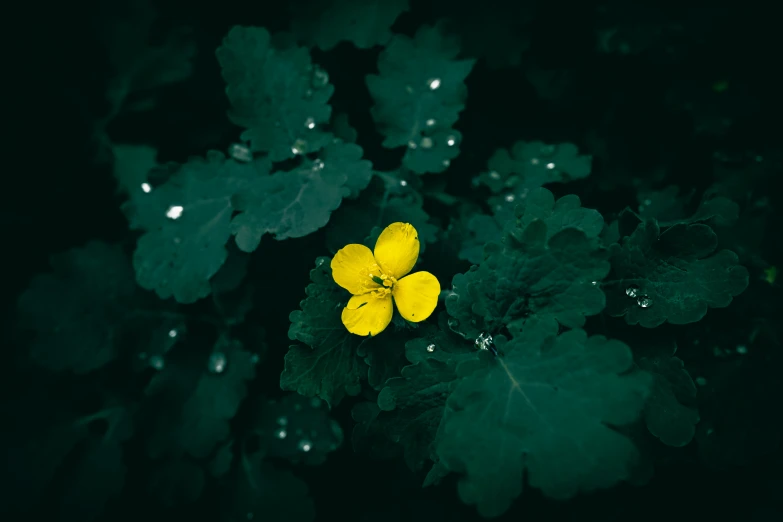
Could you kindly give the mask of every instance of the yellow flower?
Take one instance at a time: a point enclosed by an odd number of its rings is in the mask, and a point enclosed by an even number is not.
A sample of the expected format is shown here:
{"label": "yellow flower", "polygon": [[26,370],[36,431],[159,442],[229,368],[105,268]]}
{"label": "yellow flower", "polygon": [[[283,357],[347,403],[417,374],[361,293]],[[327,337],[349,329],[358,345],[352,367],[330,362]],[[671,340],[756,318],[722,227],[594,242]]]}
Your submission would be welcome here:
{"label": "yellow flower", "polygon": [[342,322],[351,333],[363,336],[380,334],[392,320],[394,300],[402,318],[412,322],[419,322],[428,318],[436,307],[441,287],[436,277],[429,272],[421,271],[408,275],[417,261],[420,245],[417,232],[411,224],[398,222],[390,225],[379,236],[373,252],[362,244],[349,244],[337,252],[331,262],[332,275],[336,283],[353,294],[342,313]]}

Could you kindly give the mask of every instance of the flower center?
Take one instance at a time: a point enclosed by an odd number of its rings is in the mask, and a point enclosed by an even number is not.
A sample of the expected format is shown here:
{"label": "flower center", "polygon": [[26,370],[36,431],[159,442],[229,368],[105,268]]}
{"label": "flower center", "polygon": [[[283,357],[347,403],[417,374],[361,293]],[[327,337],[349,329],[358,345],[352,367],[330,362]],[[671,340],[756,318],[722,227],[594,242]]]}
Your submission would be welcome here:
{"label": "flower center", "polygon": [[381,272],[380,276],[373,275],[371,278],[376,284],[381,285],[381,288],[377,288],[372,291],[373,295],[379,298],[383,298],[389,295],[393,289],[394,285],[397,281],[393,276],[389,276]]}

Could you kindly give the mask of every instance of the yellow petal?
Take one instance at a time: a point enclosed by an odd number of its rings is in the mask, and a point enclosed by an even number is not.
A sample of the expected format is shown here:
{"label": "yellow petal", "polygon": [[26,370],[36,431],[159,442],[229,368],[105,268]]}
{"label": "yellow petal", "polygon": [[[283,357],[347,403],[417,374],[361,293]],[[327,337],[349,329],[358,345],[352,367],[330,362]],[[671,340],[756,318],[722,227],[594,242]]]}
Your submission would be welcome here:
{"label": "yellow petal", "polygon": [[385,274],[399,279],[409,273],[416,263],[419,253],[420,245],[416,229],[409,223],[396,222],[390,225],[382,232],[377,241],[374,249],[375,259]]}
{"label": "yellow petal", "polygon": [[441,290],[439,282],[435,276],[428,272],[420,271],[403,278],[396,283],[392,291],[393,298],[401,315],[404,319],[413,322],[419,322],[428,318],[432,313],[437,305],[439,295]]}
{"label": "yellow petal", "polygon": [[362,336],[370,335],[375,336],[384,330],[391,321],[393,308],[391,295],[387,294],[381,298],[371,293],[359,296],[353,296],[343,310],[341,318],[348,331],[354,334]]}
{"label": "yellow petal", "polygon": [[380,287],[372,278],[374,276],[379,277],[381,272],[369,248],[360,244],[349,244],[337,252],[331,261],[332,277],[336,283],[354,295],[359,295]]}

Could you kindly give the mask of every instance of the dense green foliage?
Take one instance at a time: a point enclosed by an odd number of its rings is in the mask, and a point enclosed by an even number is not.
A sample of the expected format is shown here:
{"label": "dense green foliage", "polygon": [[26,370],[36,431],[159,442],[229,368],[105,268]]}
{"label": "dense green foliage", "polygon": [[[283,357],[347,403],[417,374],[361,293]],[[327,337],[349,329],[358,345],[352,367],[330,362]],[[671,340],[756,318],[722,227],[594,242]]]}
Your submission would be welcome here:
{"label": "dense green foliage", "polygon": [[[603,5],[584,25],[595,45],[589,66],[561,62],[530,43],[539,13],[516,6],[508,12],[476,4],[477,13],[434,0],[429,14],[404,0],[293,2],[289,15],[270,19],[221,15],[222,42],[208,42],[193,31],[160,23],[143,0],[105,16],[100,30],[113,74],[105,87],[108,109],[91,127],[96,166],[109,166],[119,196],[111,202],[126,218],[121,233],[75,245],[51,258],[51,266],[30,279],[17,301],[19,387],[3,418],[14,420],[2,436],[14,480],[4,509],[17,516],[45,515],[51,520],[117,520],[121,516],[175,518],[204,507],[214,520],[337,520],[340,514],[321,512],[323,480],[308,470],[325,469],[339,485],[340,458],[370,462],[356,480],[378,485],[378,499],[391,484],[413,484],[403,496],[417,498],[419,486],[446,491],[430,520],[512,516],[526,497],[577,501],[592,492],[652,484],[657,470],[694,459],[709,469],[736,469],[776,455],[783,437],[779,419],[780,381],[780,197],[770,191],[770,173],[782,164],[761,145],[731,147],[725,137],[743,126],[741,105],[749,95],[718,77],[690,77],[688,86],[667,86],[666,109],[687,119],[685,138],[705,150],[701,174],[688,178],[678,167],[671,138],[653,153],[626,135],[645,132],[649,111],[627,117],[631,102],[587,99],[585,83],[612,59],[665,67],[700,44],[673,37],[675,21],[635,17],[623,8]],[[339,319],[349,295],[332,280],[329,257],[349,242],[373,246],[382,228],[397,220],[414,224],[422,245],[418,266],[438,276],[443,290],[435,314],[417,325],[398,317],[377,337],[357,337]],[[178,112],[195,113],[209,96],[221,99],[208,125],[177,140],[154,133],[151,124]],[[557,118],[510,126],[527,116],[515,108],[519,97],[531,97]],[[355,510],[343,520],[419,520],[392,509]],[[499,71],[522,71],[514,87],[481,84]],[[714,38],[700,20],[677,20],[695,40]],[[559,128],[581,109],[586,128]],[[193,89],[183,110],[172,100],[178,89]],[[500,142],[486,128],[494,121],[505,121]],[[335,502],[361,504],[346,487]],[[141,126],[140,136],[123,135],[123,127]],[[397,458],[404,469],[376,465]],[[616,93],[636,92],[613,84]]]}

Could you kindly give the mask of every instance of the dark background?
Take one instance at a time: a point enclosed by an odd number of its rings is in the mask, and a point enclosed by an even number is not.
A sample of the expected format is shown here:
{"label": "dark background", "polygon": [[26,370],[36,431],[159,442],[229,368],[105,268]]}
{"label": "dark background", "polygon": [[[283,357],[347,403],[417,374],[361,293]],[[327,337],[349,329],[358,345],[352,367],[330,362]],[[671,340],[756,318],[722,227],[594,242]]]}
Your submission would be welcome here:
{"label": "dark background", "polygon": [[[609,3],[602,15],[595,3],[532,2],[518,36],[530,41],[519,65],[492,70],[481,60],[468,79],[468,103],[457,127],[465,136],[461,154],[446,174],[448,193],[471,196],[471,179],[483,169],[492,152],[517,140],[570,141],[597,156],[592,177],[556,191],[578,193],[586,207],[599,209],[607,219],[635,202],[640,188],[673,185],[700,193],[715,180],[715,156],[732,157],[739,176],[762,161],[767,169],[753,190],[770,210],[761,222],[763,239],[741,258],[751,272],[751,287],[727,310],[710,311],[706,319],[691,327],[661,327],[656,335],[721,343],[760,319],[780,324],[780,284],[763,286],[761,270],[781,263],[780,127],[781,101],[779,20],[769,11],[749,8],[745,2],[720,8],[635,8]],[[92,136],[94,122],[107,112],[104,92],[112,73],[105,45],[94,29],[99,0],[50,5],[8,19],[13,28],[3,83],[15,93],[5,98],[7,139],[0,218],[4,233],[3,331],[13,336],[15,301],[34,275],[47,270],[49,256],[93,240],[132,242],[109,163],[95,160],[100,151]],[[783,514],[779,438],[770,450],[741,464],[715,469],[702,462],[694,443],[680,450],[664,450],[652,481],[644,487],[624,486],[561,503],[546,499],[529,488],[501,520],[772,520]],[[182,161],[209,148],[223,150],[240,134],[225,118],[227,104],[214,51],[231,25],[262,25],[272,32],[284,30],[303,3],[158,1],[160,31],[175,25],[191,26],[198,51],[193,74],[187,81],[162,89],[152,110],[115,121],[108,132],[115,141],[156,145],[162,160]],[[424,491],[402,464],[355,455],[347,443],[321,466],[296,470],[309,485],[319,520],[474,520],[478,517],[457,498],[454,481]],[[314,257],[327,254],[321,232],[306,238],[268,245],[274,253],[253,261],[262,295],[250,317],[267,325],[269,350],[256,382],[256,390],[274,396],[287,344],[288,312],[298,308]],[[313,60],[327,70],[336,89],[332,106],[349,114],[365,153],[379,170],[395,168],[401,152],[383,150],[368,111],[371,102],[362,77],[374,71],[379,48],[363,52],[343,43],[331,52],[313,51]],[[165,511],[147,498],[142,477],[133,477],[121,498],[110,504],[104,520],[218,519],[219,508],[206,496],[195,505]],[[449,7],[450,2],[420,1],[393,26],[396,32],[412,34],[419,25],[472,10],[490,12],[503,24],[518,8],[495,0]],[[755,397],[737,396],[732,408],[752,412],[760,433],[780,424],[781,409],[778,390]],[[598,50],[597,30],[610,26],[636,44],[628,54]],[[8,364],[2,367],[2,392],[11,398],[24,376]],[[23,356],[24,344],[13,338],[5,346],[9,362]],[[334,415],[350,433],[350,401],[338,408]],[[694,351],[681,357],[703,367],[708,355]],[[721,80],[729,83],[724,99],[711,87]],[[779,364],[766,372],[764,379],[779,380]],[[426,210],[437,219],[442,209],[432,204]],[[492,32],[470,37],[492,40]],[[552,75],[530,75],[543,69]],[[747,386],[760,376],[751,373]]]}

